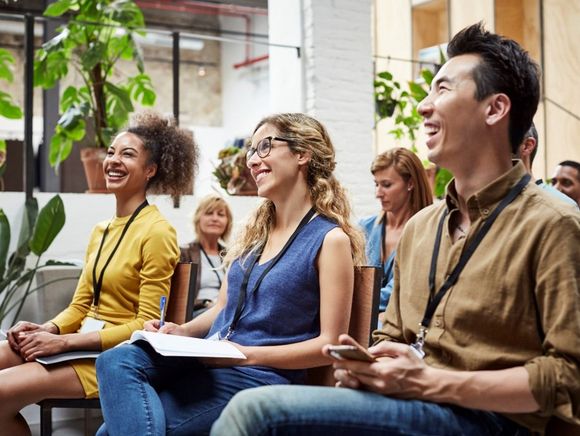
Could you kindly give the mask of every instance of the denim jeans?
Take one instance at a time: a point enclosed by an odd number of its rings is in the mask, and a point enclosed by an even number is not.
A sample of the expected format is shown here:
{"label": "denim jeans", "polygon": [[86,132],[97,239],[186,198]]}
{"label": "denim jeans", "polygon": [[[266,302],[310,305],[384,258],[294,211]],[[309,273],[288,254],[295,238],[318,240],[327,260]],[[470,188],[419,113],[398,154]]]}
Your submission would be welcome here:
{"label": "denim jeans", "polygon": [[271,386],[247,390],[236,395],[230,402],[212,428],[211,436],[312,435],[353,436],[366,435],[467,435],[471,436],[530,435],[528,431],[499,414],[416,400],[399,400],[369,392],[342,388],[303,386]]}
{"label": "denim jeans", "polygon": [[96,363],[101,405],[105,422],[96,434],[100,436],[109,435],[127,436],[132,435],[187,435],[208,434],[212,424],[231,398],[240,390],[264,385],[260,382],[233,368],[208,368],[200,364],[193,358],[164,357],[154,352],[148,344],[137,343],[114,348],[101,354]]}

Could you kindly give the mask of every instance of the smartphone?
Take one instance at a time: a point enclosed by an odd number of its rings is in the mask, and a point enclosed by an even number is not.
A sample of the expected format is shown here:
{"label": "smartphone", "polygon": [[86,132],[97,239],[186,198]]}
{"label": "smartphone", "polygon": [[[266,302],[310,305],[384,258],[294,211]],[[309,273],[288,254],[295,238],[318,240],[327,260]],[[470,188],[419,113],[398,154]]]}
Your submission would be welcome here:
{"label": "smartphone", "polygon": [[330,356],[338,360],[356,360],[370,362],[374,362],[377,360],[371,354],[367,352],[364,348],[353,345],[332,345],[328,347],[328,352]]}

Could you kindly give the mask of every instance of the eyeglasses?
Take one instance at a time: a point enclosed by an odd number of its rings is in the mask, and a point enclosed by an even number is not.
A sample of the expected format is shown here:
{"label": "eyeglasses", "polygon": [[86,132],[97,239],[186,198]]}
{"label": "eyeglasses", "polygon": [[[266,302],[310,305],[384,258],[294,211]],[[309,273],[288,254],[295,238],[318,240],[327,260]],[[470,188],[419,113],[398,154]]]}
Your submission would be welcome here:
{"label": "eyeglasses", "polygon": [[246,162],[248,162],[255,153],[261,158],[265,158],[270,154],[272,147],[272,140],[280,141],[289,143],[293,141],[288,138],[269,136],[264,138],[258,143],[256,147],[250,147],[247,152],[246,157]]}

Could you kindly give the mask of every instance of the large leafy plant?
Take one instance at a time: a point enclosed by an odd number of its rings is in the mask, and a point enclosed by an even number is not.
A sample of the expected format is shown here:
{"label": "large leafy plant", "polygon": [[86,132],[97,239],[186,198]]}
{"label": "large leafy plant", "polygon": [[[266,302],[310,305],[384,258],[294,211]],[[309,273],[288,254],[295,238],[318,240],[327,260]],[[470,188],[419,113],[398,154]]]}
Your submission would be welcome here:
{"label": "large leafy plant", "polygon": [[[34,277],[37,271],[48,266],[62,263],[51,261],[44,263],[40,261],[42,255],[50,246],[65,224],[65,213],[62,199],[56,194],[39,212],[37,200],[33,198],[26,201],[24,211],[22,223],[16,249],[9,257],[8,254],[11,237],[11,230],[9,222],[3,210],[0,208],[0,324],[10,312],[14,313],[11,325],[17,321],[26,299],[29,295],[38,289],[32,287]],[[27,260],[30,254],[37,256],[32,266],[27,266]]]}
{"label": "large leafy plant", "polygon": [[[23,114],[20,108],[13,100],[11,96],[7,92],[0,90],[0,117],[11,119],[18,119],[22,118]],[[5,49],[0,48],[0,81],[5,81],[9,83],[13,82],[14,79],[12,69],[15,62],[11,53]],[[6,168],[6,142],[2,139],[0,139],[0,190],[3,190],[2,181],[2,177]]]}
{"label": "large leafy plant", "polygon": [[[420,73],[421,80],[407,82],[406,90],[399,82],[394,79],[392,74],[388,71],[379,72],[374,82],[375,93],[375,116],[377,121],[387,118],[394,118],[394,128],[388,132],[398,140],[407,137],[411,142],[411,148],[415,153],[417,150],[415,144],[418,132],[423,121],[422,117],[417,110],[419,104],[427,95],[434,76],[432,71],[428,69],[422,69]],[[442,198],[447,184],[452,177],[451,173],[443,168],[437,168],[435,178],[434,193],[436,197]]]}
{"label": "large leafy plant", "polygon": [[[69,22],[59,28],[59,33],[45,44],[35,53],[34,84],[48,89],[67,76],[71,69],[77,72],[83,82],[78,86],[70,85],[63,91],[60,102],[60,116],[50,145],[49,162],[55,168],[71,154],[73,142],[82,140],[87,134],[87,122],[93,123],[94,138],[90,138],[96,147],[106,147],[110,142],[112,136],[126,122],[136,102],[144,106],[153,106],[156,98],[149,75],[145,74],[143,59],[134,34],[143,34],[144,20],[142,13],[133,0],[59,0],[49,5],[44,12],[44,16],[53,17],[67,16]],[[119,79],[118,63],[121,59],[133,61],[138,69],[137,74]]]}

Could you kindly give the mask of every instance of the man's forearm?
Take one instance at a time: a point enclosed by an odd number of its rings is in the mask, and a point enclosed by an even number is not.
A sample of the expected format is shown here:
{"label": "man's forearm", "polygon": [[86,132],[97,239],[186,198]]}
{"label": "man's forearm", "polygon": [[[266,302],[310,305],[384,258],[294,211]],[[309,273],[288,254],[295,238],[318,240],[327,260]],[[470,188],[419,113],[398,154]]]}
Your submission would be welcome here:
{"label": "man's forearm", "polygon": [[505,413],[528,413],[537,411],[539,407],[529,387],[528,373],[523,366],[508,369],[491,371],[454,371],[432,368],[428,368],[432,388],[426,389],[424,399],[439,403],[447,403],[459,405],[463,407]]}

